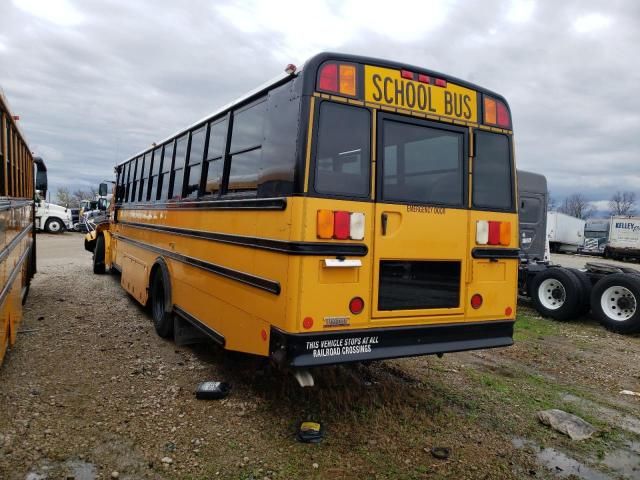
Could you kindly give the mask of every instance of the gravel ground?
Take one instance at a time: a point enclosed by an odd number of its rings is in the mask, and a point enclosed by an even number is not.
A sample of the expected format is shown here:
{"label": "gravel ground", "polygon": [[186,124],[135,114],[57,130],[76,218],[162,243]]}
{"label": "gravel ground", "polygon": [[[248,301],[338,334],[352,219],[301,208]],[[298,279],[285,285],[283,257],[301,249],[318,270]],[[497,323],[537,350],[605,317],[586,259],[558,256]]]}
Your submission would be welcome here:
{"label": "gravel ground", "polygon": [[[223,354],[213,346],[179,347],[156,336],[147,313],[120,288],[118,275],[92,275],[90,254],[83,250],[82,236],[69,233],[57,236],[38,236],[39,272],[33,283],[18,342],[0,370],[0,479],[188,478],[279,479],[443,478],[474,479],[567,478],[640,478],[640,398],[620,395],[620,390],[640,391],[640,337],[613,335],[588,319],[564,325],[539,318],[525,306],[521,308],[513,348],[373,363],[369,366],[327,368],[317,373],[315,389],[301,390],[289,376],[263,369],[253,358]],[[576,443],[537,422],[537,410],[558,407],[589,420],[599,431],[593,439]],[[233,386],[232,394],[223,401],[196,401],[192,390],[203,380],[229,380]],[[318,445],[296,443],[295,430],[299,420],[320,420],[326,428],[326,439]],[[433,447],[449,448],[447,458],[435,458]]]}

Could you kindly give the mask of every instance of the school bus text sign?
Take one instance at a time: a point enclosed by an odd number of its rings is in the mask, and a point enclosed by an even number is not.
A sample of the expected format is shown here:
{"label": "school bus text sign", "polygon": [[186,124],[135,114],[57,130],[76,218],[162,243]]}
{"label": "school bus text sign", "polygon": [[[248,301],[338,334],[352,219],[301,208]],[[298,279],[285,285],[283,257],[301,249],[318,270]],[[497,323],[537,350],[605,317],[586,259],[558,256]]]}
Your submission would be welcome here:
{"label": "school bus text sign", "polygon": [[470,122],[477,122],[477,93],[470,89],[453,84],[448,82],[445,88],[408,79],[402,78],[399,70],[390,69],[365,65],[365,97],[366,101],[419,112],[447,117]]}

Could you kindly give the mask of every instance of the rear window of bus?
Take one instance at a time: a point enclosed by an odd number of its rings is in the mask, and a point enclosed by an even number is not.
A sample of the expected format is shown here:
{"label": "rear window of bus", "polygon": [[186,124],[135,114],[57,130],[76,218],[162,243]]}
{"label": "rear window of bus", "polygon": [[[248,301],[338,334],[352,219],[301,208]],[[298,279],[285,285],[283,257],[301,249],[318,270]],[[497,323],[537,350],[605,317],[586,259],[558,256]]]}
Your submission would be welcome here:
{"label": "rear window of bus", "polygon": [[473,163],[473,207],[498,210],[513,210],[513,180],[509,141],[506,135],[484,132],[477,132],[475,138],[475,157]]}
{"label": "rear window of bus", "polygon": [[370,114],[368,110],[362,108],[328,102],[323,102],[320,107],[314,188],[317,193],[335,196],[360,197],[368,197],[370,193],[370,167],[371,163],[370,154]]}

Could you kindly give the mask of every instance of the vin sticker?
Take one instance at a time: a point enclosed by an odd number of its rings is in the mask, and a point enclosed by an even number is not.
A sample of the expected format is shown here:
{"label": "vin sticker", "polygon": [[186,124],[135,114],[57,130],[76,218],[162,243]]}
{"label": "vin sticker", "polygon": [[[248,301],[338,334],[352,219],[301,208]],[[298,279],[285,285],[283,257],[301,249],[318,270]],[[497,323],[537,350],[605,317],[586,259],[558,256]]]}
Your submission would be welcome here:
{"label": "vin sticker", "polygon": [[306,348],[307,352],[311,352],[314,358],[329,357],[336,357],[346,355],[358,354],[371,352],[373,347],[378,344],[378,336],[353,337],[315,341],[310,341],[306,342]]}
{"label": "vin sticker", "polygon": [[407,212],[424,213],[440,215],[444,215],[446,213],[446,209],[443,207],[438,207],[422,205],[407,205]]}

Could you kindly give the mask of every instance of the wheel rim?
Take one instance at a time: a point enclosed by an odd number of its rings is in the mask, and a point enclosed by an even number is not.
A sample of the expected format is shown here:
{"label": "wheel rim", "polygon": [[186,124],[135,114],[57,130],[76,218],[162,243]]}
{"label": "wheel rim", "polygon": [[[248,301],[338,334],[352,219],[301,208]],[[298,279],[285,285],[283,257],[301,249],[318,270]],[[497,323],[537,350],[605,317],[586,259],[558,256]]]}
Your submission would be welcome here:
{"label": "wheel rim", "polygon": [[61,228],[60,223],[56,221],[51,221],[49,224],[49,228],[51,232],[59,232]]}
{"label": "wheel rim", "polygon": [[627,288],[620,286],[612,286],[605,290],[601,297],[601,306],[604,313],[609,319],[616,321],[626,321],[636,313],[638,302],[634,294]]}
{"label": "wheel rim", "polygon": [[566,300],[566,292],[562,283],[558,280],[554,278],[550,278],[543,281],[538,288],[538,297],[541,304],[547,309],[552,310],[556,310],[562,307]]}

